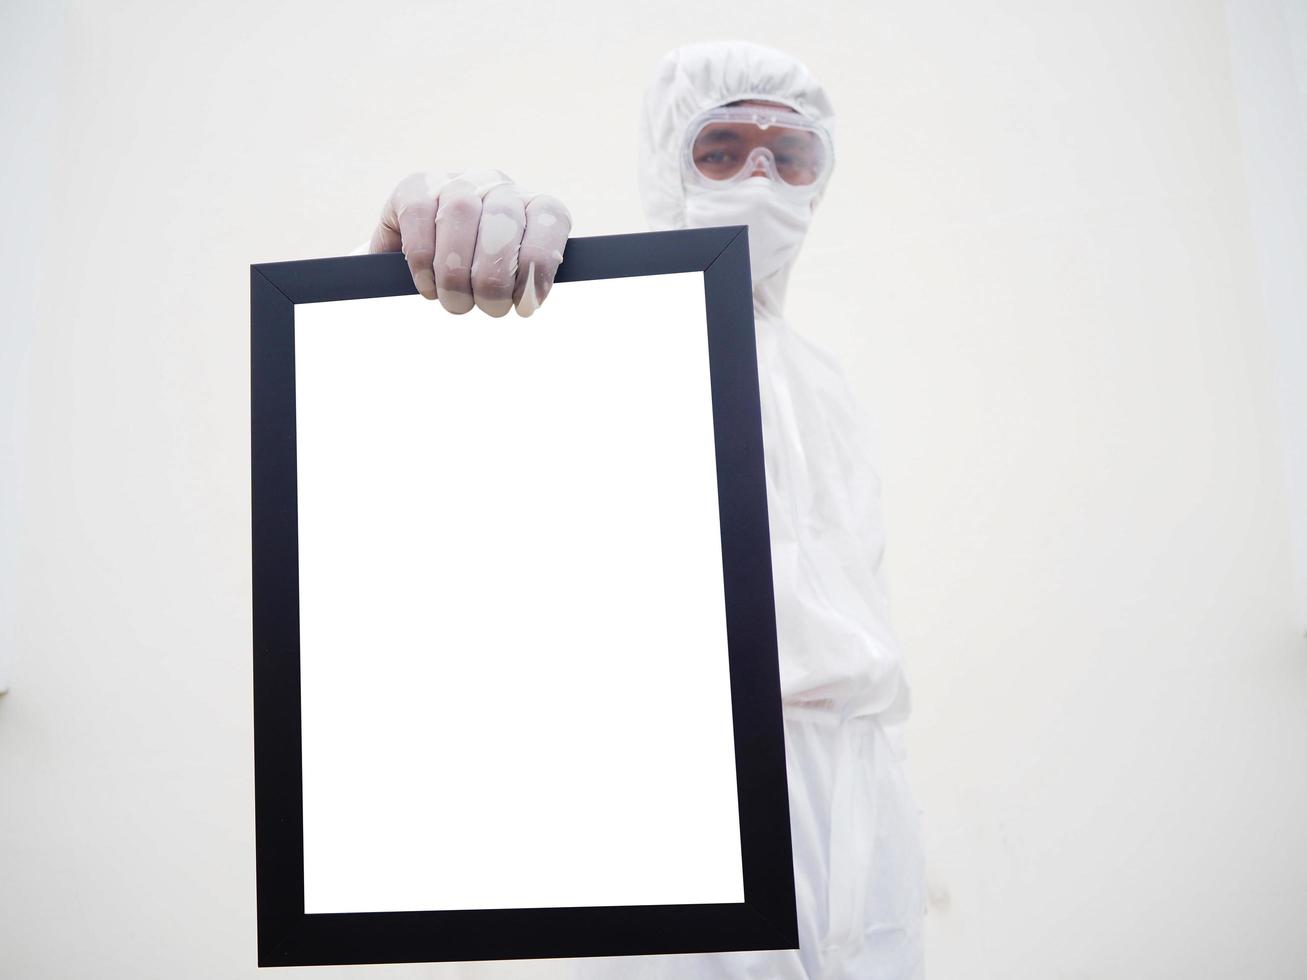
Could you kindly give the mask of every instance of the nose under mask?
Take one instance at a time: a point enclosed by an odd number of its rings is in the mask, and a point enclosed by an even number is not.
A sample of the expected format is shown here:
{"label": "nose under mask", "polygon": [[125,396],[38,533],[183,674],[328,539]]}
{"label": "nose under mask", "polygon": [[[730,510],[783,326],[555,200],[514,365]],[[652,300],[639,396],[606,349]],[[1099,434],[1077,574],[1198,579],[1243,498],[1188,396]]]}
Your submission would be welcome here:
{"label": "nose under mask", "polygon": [[811,221],[812,209],[810,199],[795,199],[778,191],[771,177],[753,176],[721,189],[708,189],[691,185],[685,188],[685,214],[687,228],[742,224],[748,226],[751,278],[755,284],[786,266],[798,253]]}

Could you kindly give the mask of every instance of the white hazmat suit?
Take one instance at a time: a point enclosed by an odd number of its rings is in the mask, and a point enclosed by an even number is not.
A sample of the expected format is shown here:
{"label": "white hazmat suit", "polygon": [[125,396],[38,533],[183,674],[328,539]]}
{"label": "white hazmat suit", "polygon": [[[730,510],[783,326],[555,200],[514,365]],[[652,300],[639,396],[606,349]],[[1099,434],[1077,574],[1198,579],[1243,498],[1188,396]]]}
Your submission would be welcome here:
{"label": "white hazmat suit", "polygon": [[838,364],[829,354],[793,331],[783,315],[787,283],[819,194],[800,208],[765,191],[768,178],[753,178],[728,191],[706,190],[683,180],[682,151],[687,124],[702,111],[742,99],[783,103],[834,133],[832,108],[825,92],[803,64],[779,51],[742,41],[686,45],[663,56],[645,99],[642,116],[640,189],[647,217],[653,230],[748,223],[754,279],[755,320],[801,949],[578,960],[581,977],[794,980],[902,980],[924,976],[921,926],[925,908],[924,868],[917,809],[903,773],[900,728],[910,709],[909,691],[888,617],[879,569],[884,542],[877,477],[862,413]]}
{"label": "white hazmat suit", "polygon": [[[833,356],[793,331],[783,315],[787,282],[825,183],[808,196],[777,193],[769,176],[751,176],[720,188],[684,178],[687,126],[706,110],[745,100],[781,103],[824,129],[833,154],[833,112],[825,92],[801,62],[776,50],[743,41],[686,45],[663,56],[645,98],[641,122],[640,192],[652,230],[748,224],[750,249],[800,946],[797,950],[586,958],[566,961],[585,980],[733,980],[907,980],[924,976],[921,927],[925,908],[924,867],[916,806],[903,773],[900,731],[910,709],[909,690],[889,622],[880,571],[884,537],[869,431],[847,381]],[[571,222],[562,201],[522,191],[500,170],[407,177],[387,203],[372,241],[354,251],[404,250],[421,293],[461,314],[476,305],[492,315],[529,314],[548,294]]]}

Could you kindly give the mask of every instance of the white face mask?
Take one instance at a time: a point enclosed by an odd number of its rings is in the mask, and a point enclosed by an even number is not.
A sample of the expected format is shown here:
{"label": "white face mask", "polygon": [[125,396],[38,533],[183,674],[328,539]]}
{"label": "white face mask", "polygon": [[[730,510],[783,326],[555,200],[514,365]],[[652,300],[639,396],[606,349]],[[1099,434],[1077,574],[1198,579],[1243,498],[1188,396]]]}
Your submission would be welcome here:
{"label": "white face mask", "polygon": [[776,189],[771,177],[755,176],[721,189],[708,189],[692,185],[686,187],[685,217],[688,228],[743,224],[748,226],[751,274],[754,284],[778,271],[795,258],[808,229],[812,215],[811,199],[791,197]]}

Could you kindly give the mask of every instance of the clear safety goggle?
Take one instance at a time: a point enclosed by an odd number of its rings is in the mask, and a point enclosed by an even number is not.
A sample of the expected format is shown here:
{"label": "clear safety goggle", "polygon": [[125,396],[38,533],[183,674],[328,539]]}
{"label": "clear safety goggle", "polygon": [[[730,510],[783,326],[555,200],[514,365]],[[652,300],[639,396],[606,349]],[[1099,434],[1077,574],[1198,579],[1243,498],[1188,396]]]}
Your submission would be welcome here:
{"label": "clear safety goggle", "polygon": [[701,114],[688,127],[684,150],[684,165],[687,176],[706,187],[719,187],[759,175],[768,176],[793,193],[810,193],[816,190],[831,167],[833,153],[825,130],[794,110],[753,107],[718,107]]}

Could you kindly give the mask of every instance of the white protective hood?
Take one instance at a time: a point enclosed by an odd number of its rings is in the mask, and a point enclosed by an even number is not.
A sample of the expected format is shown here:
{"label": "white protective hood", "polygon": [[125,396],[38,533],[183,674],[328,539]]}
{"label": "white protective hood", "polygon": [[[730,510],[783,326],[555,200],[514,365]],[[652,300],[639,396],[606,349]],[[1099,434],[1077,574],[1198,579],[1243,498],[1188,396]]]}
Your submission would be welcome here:
{"label": "white protective hood", "polygon": [[[863,414],[837,362],[830,354],[793,331],[784,317],[784,302],[792,261],[753,285],[783,701],[830,709],[845,718],[876,714],[886,726],[905,720],[911,699],[888,616],[879,570],[884,544],[878,480]],[[735,100],[756,99],[785,103],[833,132],[833,109],[823,89],[802,63],[781,52],[745,41],[692,44],[672,50],[659,62],[644,101],[640,132],[640,191],[652,230],[689,227],[680,156],[687,123],[701,111]]]}

